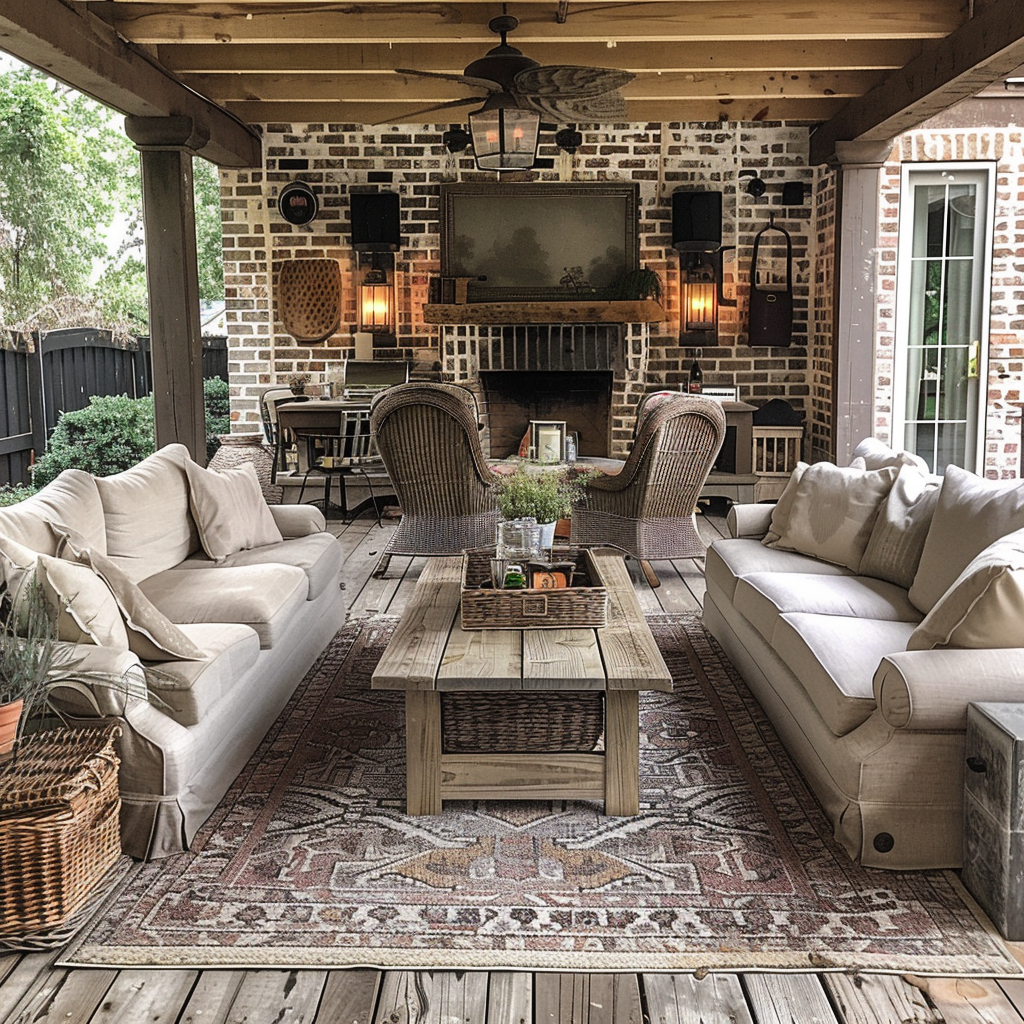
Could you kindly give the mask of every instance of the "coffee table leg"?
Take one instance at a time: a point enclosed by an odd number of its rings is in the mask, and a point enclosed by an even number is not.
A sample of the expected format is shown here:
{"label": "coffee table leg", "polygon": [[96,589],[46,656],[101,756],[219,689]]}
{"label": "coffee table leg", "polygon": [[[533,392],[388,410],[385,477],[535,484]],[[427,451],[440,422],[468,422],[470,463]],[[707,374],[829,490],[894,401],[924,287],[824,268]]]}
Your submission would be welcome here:
{"label": "coffee table leg", "polygon": [[440,789],[441,741],[440,695],[438,691],[411,691],[406,691],[406,742],[407,814],[412,815],[425,815],[440,814],[442,809]]}
{"label": "coffee table leg", "polygon": [[638,700],[638,691],[608,690],[605,694],[606,703],[605,722],[605,814],[617,816],[631,816],[639,813],[639,733]]}

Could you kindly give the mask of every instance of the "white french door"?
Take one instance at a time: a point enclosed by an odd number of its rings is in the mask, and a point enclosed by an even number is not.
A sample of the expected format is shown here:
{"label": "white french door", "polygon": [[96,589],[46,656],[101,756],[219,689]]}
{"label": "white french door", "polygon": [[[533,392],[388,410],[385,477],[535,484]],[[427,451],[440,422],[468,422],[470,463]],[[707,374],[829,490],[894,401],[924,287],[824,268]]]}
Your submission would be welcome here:
{"label": "white french door", "polygon": [[893,395],[893,442],[923,457],[935,473],[942,473],[949,463],[980,473],[983,461],[992,211],[995,181],[995,165],[975,164],[903,164],[899,232]]}

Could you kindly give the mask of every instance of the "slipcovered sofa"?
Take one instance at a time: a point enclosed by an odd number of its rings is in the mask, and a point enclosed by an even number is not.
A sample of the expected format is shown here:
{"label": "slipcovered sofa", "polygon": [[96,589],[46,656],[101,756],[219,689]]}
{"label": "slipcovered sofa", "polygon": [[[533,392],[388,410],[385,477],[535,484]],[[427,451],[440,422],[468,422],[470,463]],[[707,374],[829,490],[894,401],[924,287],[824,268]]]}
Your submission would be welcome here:
{"label": "slipcovered sofa", "polygon": [[764,709],[834,826],[835,837],[855,860],[869,866],[909,869],[960,866],[962,859],[962,800],[966,714],[970,701],[1024,701],[1024,482],[986,480],[951,466],[941,478],[930,475],[915,457],[869,441],[859,447],[851,467],[799,464],[777,505],[734,506],[728,517],[731,538],[715,541],[707,552],[704,619]]}
{"label": "slipcovered sofa", "polygon": [[75,674],[86,683],[54,694],[72,724],[94,724],[97,717],[122,723],[119,743],[123,849],[136,858],[157,858],[183,851],[217,804],[301,680],[343,622],[345,612],[339,582],[342,554],[337,538],[326,532],[322,513],[309,506],[266,506],[251,465],[218,474],[195,465],[184,446],[172,443],[125,472],[103,478],[69,469],[28,500],[0,510],[0,562],[8,588],[16,594],[28,579],[35,579],[59,612],[60,636],[81,660]]}

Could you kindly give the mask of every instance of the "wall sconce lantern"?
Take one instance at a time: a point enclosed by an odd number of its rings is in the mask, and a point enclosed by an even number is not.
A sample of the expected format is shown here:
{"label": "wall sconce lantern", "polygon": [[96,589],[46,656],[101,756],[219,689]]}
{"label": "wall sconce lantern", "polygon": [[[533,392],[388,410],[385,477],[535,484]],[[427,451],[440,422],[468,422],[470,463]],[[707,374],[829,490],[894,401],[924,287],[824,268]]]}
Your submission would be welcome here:
{"label": "wall sconce lantern", "polygon": [[375,334],[390,334],[394,332],[394,289],[388,273],[389,266],[381,266],[382,262],[393,266],[393,258],[390,253],[373,253],[372,265],[366,272],[359,289],[360,323],[362,331]]}
{"label": "wall sconce lantern", "polygon": [[718,306],[718,284],[713,260],[709,255],[702,253],[688,253],[686,261],[683,288],[683,323],[685,332],[714,332],[717,328]]}
{"label": "wall sconce lantern", "polygon": [[505,170],[528,169],[535,163],[540,126],[539,112],[517,106],[516,98],[507,92],[496,92],[487,99],[481,109],[468,115],[476,163],[481,170]]}

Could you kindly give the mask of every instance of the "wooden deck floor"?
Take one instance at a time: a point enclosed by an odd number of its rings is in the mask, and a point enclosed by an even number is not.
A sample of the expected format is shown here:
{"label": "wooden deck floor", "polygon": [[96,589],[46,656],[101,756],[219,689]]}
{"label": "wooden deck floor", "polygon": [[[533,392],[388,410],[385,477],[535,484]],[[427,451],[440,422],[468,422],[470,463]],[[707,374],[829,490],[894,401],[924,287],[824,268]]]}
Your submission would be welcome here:
{"label": "wooden deck floor", "polygon": [[[363,970],[126,970],[53,968],[54,953],[0,956],[0,1020],[6,1024],[248,1024],[643,1024],[992,1024],[1024,1023],[1024,981],[906,977],[864,974],[715,974],[699,979],[692,974],[610,974],[412,972]],[[352,614],[399,614],[424,561],[394,558],[386,581],[369,576],[387,535],[368,518],[336,530],[346,551],[345,586]],[[704,590],[701,560],[656,563],[662,586],[652,591],[632,563],[638,595],[645,610],[674,612],[699,609]],[[722,521],[709,516],[700,521],[708,540],[722,533]]]}

